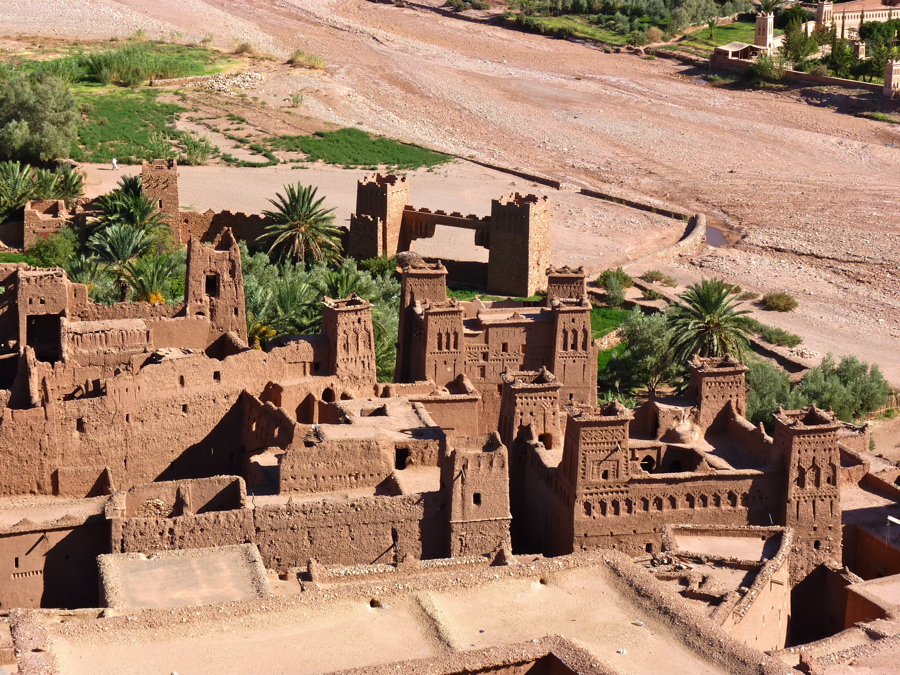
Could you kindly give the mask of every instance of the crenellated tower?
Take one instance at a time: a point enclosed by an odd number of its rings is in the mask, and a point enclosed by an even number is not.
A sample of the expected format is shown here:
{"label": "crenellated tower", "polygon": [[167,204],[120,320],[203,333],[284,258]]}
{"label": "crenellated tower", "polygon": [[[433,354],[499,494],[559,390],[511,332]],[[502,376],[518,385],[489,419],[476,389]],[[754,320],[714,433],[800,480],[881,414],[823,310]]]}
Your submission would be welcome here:
{"label": "crenellated tower", "polygon": [[330,345],[329,374],[344,377],[356,377],[370,380],[374,383],[376,376],[376,364],[371,307],[369,302],[353,294],[349,298],[340,300],[325,298],[323,302],[322,333],[328,338]]}
{"label": "crenellated tower", "polygon": [[819,566],[829,562],[840,564],[842,557],[842,516],[839,485],[840,475],[840,458],[837,433],[842,424],[830,413],[811,407],[806,409],[790,411],[780,410],[775,414],[774,444],[776,452],[783,456],[785,484],[783,523],[794,530],[793,555],[791,561],[791,584],[797,585]]}
{"label": "crenellated tower", "polygon": [[348,255],[360,259],[382,256],[395,256],[399,250],[403,220],[404,207],[409,203],[409,185],[406,178],[391,174],[385,175],[377,174],[364,177],[357,184],[356,212],[351,216],[350,232],[348,239]]}
{"label": "crenellated tower", "polygon": [[729,355],[722,357],[711,357],[703,358],[696,356],[689,362],[690,370],[690,380],[688,394],[695,399],[699,410],[697,424],[703,433],[723,433],[727,425],[727,410],[729,402],[737,414],[743,416],[746,412],[746,388],[745,375],[748,370],[742,363]]}
{"label": "crenellated tower", "polygon": [[547,197],[523,196],[517,193],[497,200],[493,200],[489,228],[489,241],[490,255],[488,269],[488,288],[494,293],[503,295],[530,296],[546,286],[545,272],[550,262],[550,205]]}

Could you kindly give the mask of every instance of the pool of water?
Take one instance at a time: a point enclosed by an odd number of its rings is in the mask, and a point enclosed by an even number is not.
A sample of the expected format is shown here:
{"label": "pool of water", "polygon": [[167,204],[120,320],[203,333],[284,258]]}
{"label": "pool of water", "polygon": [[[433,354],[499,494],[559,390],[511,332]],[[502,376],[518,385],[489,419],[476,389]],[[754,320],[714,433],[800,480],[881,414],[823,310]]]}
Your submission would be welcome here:
{"label": "pool of water", "polygon": [[708,225],[706,227],[706,240],[708,245],[715,247],[720,247],[729,245],[729,244],[722,231],[712,226]]}

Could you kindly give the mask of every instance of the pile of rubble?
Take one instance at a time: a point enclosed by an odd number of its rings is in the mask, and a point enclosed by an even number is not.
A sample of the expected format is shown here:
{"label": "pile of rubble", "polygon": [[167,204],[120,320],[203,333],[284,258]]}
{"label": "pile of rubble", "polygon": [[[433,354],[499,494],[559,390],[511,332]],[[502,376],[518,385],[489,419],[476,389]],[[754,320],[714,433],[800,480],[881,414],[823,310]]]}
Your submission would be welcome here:
{"label": "pile of rubble", "polygon": [[789,355],[803,359],[815,359],[820,357],[822,355],[820,353],[810,349],[803,347],[794,347],[789,349]]}
{"label": "pile of rubble", "polygon": [[228,95],[235,95],[237,89],[248,89],[257,85],[264,79],[261,74],[254,72],[244,72],[233,74],[218,74],[205,83],[204,87],[208,90]]}

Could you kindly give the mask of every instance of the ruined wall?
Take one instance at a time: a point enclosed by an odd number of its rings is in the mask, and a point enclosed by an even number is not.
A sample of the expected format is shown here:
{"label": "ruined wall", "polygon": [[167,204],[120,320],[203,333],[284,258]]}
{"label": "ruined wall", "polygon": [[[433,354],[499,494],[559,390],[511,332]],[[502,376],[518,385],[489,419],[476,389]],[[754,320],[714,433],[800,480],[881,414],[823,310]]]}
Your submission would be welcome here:
{"label": "ruined wall", "polygon": [[248,242],[254,242],[265,233],[265,219],[262,215],[239,212],[232,212],[228,210],[218,212],[211,210],[204,212],[182,211],[178,212],[177,218],[180,243],[187,244],[192,236],[204,243],[212,243],[226,228],[230,228],[237,239]]}
{"label": "ruined wall", "polygon": [[39,238],[43,238],[60,231],[67,221],[69,214],[64,201],[60,200],[33,200],[26,203],[24,210],[24,218],[22,242],[23,248],[28,248],[35,244]]}
{"label": "ruined wall", "polygon": [[292,491],[309,493],[377,486],[393,472],[394,443],[372,439],[349,439],[322,442],[311,447],[290,447],[279,460],[280,474],[279,492],[283,493]]}
{"label": "ruined wall", "polygon": [[252,452],[270,447],[287,448],[294,440],[297,434],[297,423],[289,417],[284,410],[270,402],[264,402],[244,391],[240,397],[242,408],[242,430],[241,441],[245,452]]}
{"label": "ruined wall", "polygon": [[[166,478],[188,478],[238,473],[242,464],[243,409],[239,399],[242,390],[260,394],[268,382],[301,379],[302,352],[291,343],[269,353],[249,349],[220,361],[200,356],[168,360],[148,366],[133,374],[127,371],[105,381],[87,397],[61,401],[52,396],[45,408],[6,409],[0,431],[0,442],[10,450],[0,455],[0,494],[51,493],[53,472],[58,468],[108,466],[119,489]],[[39,364],[42,377],[31,377],[33,396],[38,404],[46,395],[46,382],[65,365]],[[359,392],[372,389],[372,381],[330,378],[328,382],[339,391]],[[310,388],[322,387],[321,378],[310,378]]]}
{"label": "ruined wall", "polygon": [[[855,528],[855,548],[852,560],[847,561],[852,571],[864,580],[900,574],[900,550],[894,545],[887,545],[883,539],[868,531],[860,528]],[[896,534],[893,530],[891,534],[892,538],[896,538]],[[896,526],[896,530],[900,530],[900,526]]]}
{"label": "ruined wall", "polygon": [[732,415],[727,422],[726,432],[729,438],[744,449],[750,452],[760,460],[767,463],[776,461],[782,458],[776,455],[772,439],[763,429],[754,426],[743,417],[736,417]]}
{"label": "ruined wall", "polygon": [[267,567],[278,570],[305,566],[310,557],[324,564],[353,564],[390,563],[409,553],[419,559],[443,558],[449,555],[446,544],[446,515],[443,511],[443,498],[438,492],[390,497],[373,497],[343,500],[330,500],[268,506],[259,506],[255,509],[256,541]]}
{"label": "ruined wall", "polygon": [[119,553],[137,552],[148,553],[164,550],[178,550],[204,548],[252,542],[255,537],[253,511],[249,509],[229,510],[171,517],[151,518],[134,517],[112,520],[111,551]]}

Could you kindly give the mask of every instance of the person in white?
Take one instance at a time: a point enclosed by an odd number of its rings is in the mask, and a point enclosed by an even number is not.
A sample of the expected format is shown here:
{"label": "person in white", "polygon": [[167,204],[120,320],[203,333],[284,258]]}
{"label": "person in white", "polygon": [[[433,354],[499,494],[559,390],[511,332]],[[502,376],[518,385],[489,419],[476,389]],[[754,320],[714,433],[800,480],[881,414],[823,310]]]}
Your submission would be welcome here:
{"label": "person in white", "polygon": [[117,170],[118,167],[117,160],[116,158],[113,158],[111,164],[112,162],[112,166],[113,170]]}

